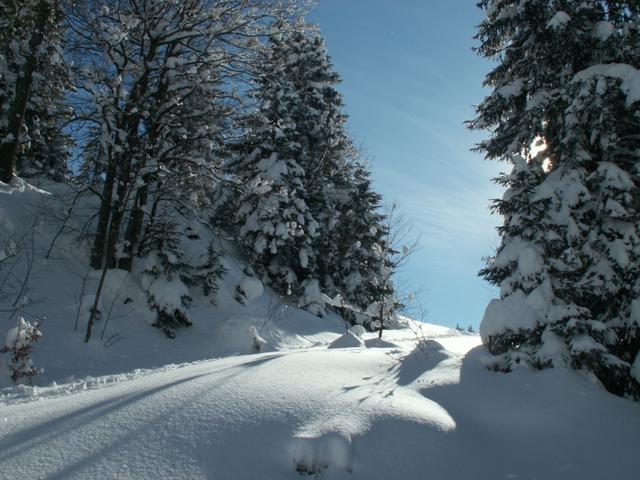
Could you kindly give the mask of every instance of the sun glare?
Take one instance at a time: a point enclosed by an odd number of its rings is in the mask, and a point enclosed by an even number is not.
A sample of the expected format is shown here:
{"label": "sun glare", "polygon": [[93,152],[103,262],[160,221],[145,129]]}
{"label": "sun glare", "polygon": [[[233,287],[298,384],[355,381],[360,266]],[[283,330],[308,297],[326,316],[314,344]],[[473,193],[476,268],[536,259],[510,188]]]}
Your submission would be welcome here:
{"label": "sun glare", "polygon": [[[538,136],[532,143],[530,147],[526,153],[525,151],[525,156],[527,159],[529,161],[537,156],[540,152],[544,152],[547,148],[547,145],[544,138]],[[548,156],[543,161],[543,170],[546,172],[550,171],[552,165],[551,160]]]}

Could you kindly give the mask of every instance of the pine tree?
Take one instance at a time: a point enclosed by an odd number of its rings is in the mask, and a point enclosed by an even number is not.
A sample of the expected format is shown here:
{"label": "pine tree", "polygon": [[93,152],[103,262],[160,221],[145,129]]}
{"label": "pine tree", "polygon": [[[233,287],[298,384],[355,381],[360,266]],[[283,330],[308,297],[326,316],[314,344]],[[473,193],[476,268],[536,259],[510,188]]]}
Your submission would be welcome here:
{"label": "pine tree", "polygon": [[[638,315],[640,253],[639,181],[640,153],[637,140],[640,96],[631,84],[638,71],[639,6],[638,2],[601,1],[593,2],[501,1],[485,0],[478,4],[487,10],[487,19],[479,26],[480,54],[498,61],[497,67],[488,75],[485,84],[495,89],[479,107],[471,127],[492,129],[492,137],[478,145],[488,158],[506,159],[514,164],[514,172],[498,179],[507,189],[505,197],[494,206],[505,217],[500,248],[481,274],[501,288],[501,299],[490,302],[481,326],[481,335],[493,353],[502,354],[497,367],[508,370],[521,361],[538,367],[565,364],[590,372],[611,392],[640,399],[640,385],[631,372],[640,347]],[[536,141],[544,143],[544,152],[531,156],[532,145]]]}
{"label": "pine tree", "polygon": [[272,38],[269,51],[260,67],[260,81],[253,94],[259,109],[246,121],[247,135],[235,148],[236,154],[228,168],[245,188],[234,202],[238,205],[236,222],[239,227],[239,238],[247,256],[257,271],[268,276],[269,283],[284,293],[300,295],[317,281],[324,284],[328,259],[319,257],[319,246],[334,227],[340,187],[349,157],[354,152],[344,128],[345,117],[341,112],[341,99],[334,86],[339,80],[330,63],[322,38],[314,28],[299,23],[293,31],[283,23],[274,27],[284,33]]}
{"label": "pine tree", "polygon": [[380,274],[380,265],[386,261],[385,254],[389,249],[387,238],[388,234],[385,215],[381,211],[381,195],[373,190],[370,174],[366,166],[360,162],[354,162],[351,166],[352,173],[349,179],[349,184],[345,186],[345,197],[348,201],[339,203],[337,221],[325,243],[331,250],[323,253],[324,258],[334,259],[327,273],[331,279],[324,284],[334,286],[327,293],[331,295],[340,294],[347,303],[363,310],[378,299],[377,285],[383,284]]}
{"label": "pine tree", "polygon": [[[260,80],[253,94],[259,108],[245,120],[246,136],[235,146],[233,159],[229,164],[229,171],[242,187],[238,195],[228,190],[221,195],[223,209],[236,211],[236,234],[248,259],[259,273],[267,275],[268,282],[282,293],[299,296],[300,305],[315,312],[324,312],[323,294],[333,297],[339,294],[350,305],[365,310],[377,297],[374,286],[380,282],[380,264],[385,254],[383,216],[379,212],[380,196],[372,190],[368,169],[361,163],[346,130],[346,117],[342,112],[342,99],[335,87],[340,81],[330,62],[323,39],[315,27],[300,23],[293,25],[279,23],[274,28],[282,34],[273,37],[258,74]],[[291,229],[293,219],[296,229]]]}

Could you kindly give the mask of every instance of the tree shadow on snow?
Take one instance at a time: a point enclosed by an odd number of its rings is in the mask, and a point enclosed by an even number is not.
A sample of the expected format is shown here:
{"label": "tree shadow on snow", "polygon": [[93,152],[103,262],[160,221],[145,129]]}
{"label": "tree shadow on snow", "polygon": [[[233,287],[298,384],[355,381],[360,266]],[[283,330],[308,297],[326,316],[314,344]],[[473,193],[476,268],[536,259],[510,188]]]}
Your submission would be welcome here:
{"label": "tree shadow on snow", "polygon": [[400,386],[406,386],[412,383],[421,376],[427,372],[436,368],[441,362],[449,357],[444,351],[444,347],[439,343],[433,340],[429,340],[425,342],[418,344],[414,350],[400,360],[400,364],[391,368],[396,369],[397,377],[397,384]]}
{"label": "tree shadow on snow", "polygon": [[181,384],[209,375],[209,372],[188,377],[134,394],[128,394],[93,403],[86,407],[74,410],[69,413],[41,423],[7,436],[0,440],[0,463],[19,453],[24,453],[25,450],[35,449],[56,438],[102,418],[110,413],[117,411],[153,395]]}
{"label": "tree shadow on snow", "polygon": [[[450,468],[444,478],[464,478],[469,472],[469,464],[474,465],[474,479],[512,478],[517,479],[541,478],[552,480],[615,478],[628,478],[630,473],[640,467],[640,461],[629,440],[640,428],[640,415],[626,417],[631,425],[625,425],[624,416],[615,411],[629,406],[628,401],[611,396],[571,371],[559,368],[537,371],[523,366],[510,373],[492,372],[485,367],[491,356],[483,345],[469,351],[463,359],[458,383],[423,385],[419,392],[444,408],[456,422],[456,428],[452,433],[450,449],[440,452],[443,456],[439,461],[446,462]],[[462,453],[465,462],[459,462]]]}

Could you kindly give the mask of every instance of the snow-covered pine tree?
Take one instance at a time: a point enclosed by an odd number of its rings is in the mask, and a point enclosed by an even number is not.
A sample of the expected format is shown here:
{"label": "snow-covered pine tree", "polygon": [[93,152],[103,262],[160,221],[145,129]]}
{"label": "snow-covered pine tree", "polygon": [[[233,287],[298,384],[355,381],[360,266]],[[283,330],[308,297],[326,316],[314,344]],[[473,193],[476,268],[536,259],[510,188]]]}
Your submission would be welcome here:
{"label": "snow-covered pine tree", "polygon": [[312,240],[317,234],[318,224],[311,214],[307,205],[303,179],[305,172],[287,151],[286,146],[278,144],[281,139],[267,126],[250,134],[256,142],[256,147],[239,168],[238,175],[244,184],[236,215],[239,227],[238,238],[241,249],[256,271],[262,276],[266,276],[269,284],[281,293],[289,295],[301,293],[301,284],[307,278],[315,260],[312,248]]}
{"label": "snow-covered pine tree", "polygon": [[[342,112],[342,98],[334,86],[340,81],[331,64],[322,38],[315,26],[299,23],[293,26],[281,23],[275,27],[284,33],[272,37],[269,51],[260,67],[259,83],[253,95],[259,106],[246,123],[247,135],[237,148],[228,168],[245,188],[234,200],[238,213],[239,237],[250,260],[259,272],[268,272],[269,282],[282,292],[300,295],[300,304],[321,311],[319,291],[332,296],[346,288],[345,278],[352,273],[351,280],[355,280],[356,271],[366,263],[361,252],[373,243],[369,238],[376,229],[376,224],[362,226],[363,222],[380,220],[375,212],[379,198],[370,190],[368,180],[363,179],[364,166],[356,165],[357,154],[345,129],[346,116]],[[340,220],[343,214],[352,219],[355,211],[364,214],[358,218],[360,228],[356,233],[347,226],[348,219]],[[296,216],[297,231],[287,227]],[[351,263],[344,257],[348,254],[354,255]],[[359,201],[371,203],[367,205],[353,205]],[[357,282],[351,281],[353,291]],[[362,306],[371,303],[361,300]]]}
{"label": "snow-covered pine tree", "polygon": [[0,5],[0,180],[8,182],[16,169],[23,176],[43,173],[58,180],[62,179],[67,170],[66,161],[69,155],[69,137],[61,131],[70,114],[69,109],[64,104],[63,97],[68,87],[68,71],[61,48],[63,12],[59,0],[1,0]]}
{"label": "snow-covered pine tree", "polygon": [[370,173],[366,165],[359,161],[350,164],[351,175],[345,188],[347,201],[339,203],[337,220],[331,232],[331,238],[324,244],[332,249],[326,256],[334,261],[332,267],[328,269],[327,275],[331,275],[330,282],[326,281],[327,287],[332,284],[334,289],[326,292],[332,296],[339,293],[347,303],[361,310],[366,310],[369,305],[378,299],[377,286],[383,283],[380,273],[380,264],[385,261],[385,252],[389,252],[386,218],[381,211],[381,195],[373,190]]}
{"label": "snow-covered pine tree", "polygon": [[257,111],[246,120],[247,135],[235,148],[235,155],[228,168],[244,187],[236,202],[239,206],[236,221],[239,226],[239,240],[251,263],[259,273],[268,275],[268,283],[283,293],[300,296],[304,290],[303,283],[319,279],[315,241],[319,234],[319,217],[327,225],[329,220],[327,211],[332,208],[322,192],[332,188],[331,172],[336,168],[336,150],[344,147],[342,138],[333,132],[341,128],[340,99],[332,85],[338,81],[337,76],[330,68],[323,41],[316,30],[308,26],[298,24],[292,33],[290,24],[278,23],[274,28],[283,32],[272,37],[267,54],[261,64],[258,84],[253,94],[258,106]]}
{"label": "snow-covered pine tree", "polygon": [[188,269],[181,250],[179,228],[173,220],[163,216],[156,219],[147,233],[143,247],[142,254],[147,258],[144,268],[142,286],[147,293],[150,307],[156,314],[156,320],[152,325],[162,330],[170,339],[175,337],[174,329],[193,325],[188,318],[188,309],[192,300],[187,285],[182,276]]}
{"label": "snow-covered pine tree", "polygon": [[[640,384],[633,374],[640,344],[638,329],[639,207],[638,176],[640,160],[637,138],[640,98],[630,79],[638,76],[638,2],[601,1],[560,3],[537,0],[525,2],[484,0],[478,4],[487,11],[487,19],[479,26],[480,53],[499,62],[484,83],[495,90],[480,104],[472,128],[492,129],[492,136],[478,146],[488,157],[514,162],[514,172],[498,179],[507,189],[507,195],[495,207],[505,218],[501,246],[481,274],[501,288],[501,299],[490,302],[481,326],[483,340],[494,354],[502,354],[497,367],[508,370],[521,361],[539,367],[566,363],[590,373],[613,393],[640,399]],[[535,141],[545,144],[543,153],[530,154]]]}
{"label": "snow-covered pine tree", "polygon": [[612,2],[594,27],[593,33],[600,47],[595,51],[593,64],[577,73],[567,88],[568,105],[562,127],[562,154],[576,171],[581,172],[588,197],[577,213],[579,225],[585,225],[580,244],[575,246],[582,266],[571,279],[570,293],[576,297],[578,304],[588,308],[594,321],[567,325],[565,335],[574,337],[569,346],[575,366],[592,370],[609,390],[620,395],[629,395],[640,400],[640,381],[631,374],[631,367],[638,358],[640,347],[640,156],[638,125],[640,118],[640,96],[637,79],[640,75],[640,19],[638,2]]}
{"label": "snow-covered pine tree", "polygon": [[[487,266],[480,272],[487,280],[500,287],[501,300],[493,300],[488,307],[481,325],[481,335],[494,354],[509,353],[496,361],[496,369],[509,370],[522,361],[541,367],[565,361],[564,352],[555,330],[558,325],[571,320],[582,320],[588,312],[569,301],[558,299],[557,291],[566,276],[577,264],[576,256],[567,244],[567,239],[573,239],[577,230],[577,225],[568,211],[584,197],[585,189],[576,188],[580,185],[575,177],[564,175],[564,168],[558,168],[548,175],[543,168],[545,158],[542,152],[528,159],[518,155],[512,156],[513,168],[511,173],[498,178],[497,182],[507,188],[503,198],[494,202],[493,210],[504,217],[504,224],[498,229],[502,240],[495,255],[487,259]],[[565,195],[572,190],[574,195]]]}

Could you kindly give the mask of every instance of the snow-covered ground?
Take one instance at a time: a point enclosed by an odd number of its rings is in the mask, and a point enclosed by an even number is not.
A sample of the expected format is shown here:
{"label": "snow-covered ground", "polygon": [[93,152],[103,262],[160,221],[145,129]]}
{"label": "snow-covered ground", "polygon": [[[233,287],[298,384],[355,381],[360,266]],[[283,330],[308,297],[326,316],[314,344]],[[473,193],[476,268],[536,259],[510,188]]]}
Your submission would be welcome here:
{"label": "snow-covered ground", "polygon": [[0,259],[13,255],[0,271],[0,280],[7,279],[0,291],[0,336],[16,324],[15,304],[26,318],[45,316],[42,339],[34,346],[33,361],[46,372],[34,379],[34,387],[12,387],[5,371],[0,390],[0,479],[284,479],[310,475],[328,479],[635,479],[640,471],[640,405],[611,395],[575,372],[557,369],[536,372],[522,367],[510,374],[492,373],[484,367],[488,355],[478,336],[433,325],[404,321],[404,328],[386,331],[381,341],[374,334],[346,335],[343,321],[336,314],[321,318],[283,304],[270,290],[253,285],[245,306],[234,300],[237,284],[249,285],[231,253],[226,256],[229,272],[212,305],[208,299],[195,295],[190,314],[194,326],[180,330],[174,340],[148,325],[153,320],[137,273],[110,272],[102,302],[103,315],[89,344],[83,342],[85,325],[98,278],[86,268],[86,243],[75,241],[82,230],[82,212],[91,206],[80,201],[77,215],[57,239],[49,259],[44,258],[64,218],[70,192],[54,184],[47,193],[21,183],[11,187],[0,185]]}
{"label": "snow-covered ground", "polygon": [[613,396],[566,370],[535,372],[524,369],[507,375],[492,373],[482,366],[486,353],[475,336],[448,334],[426,327],[427,337],[437,337],[412,350],[415,340],[410,331],[395,331],[384,348],[377,348],[375,339],[366,339],[369,347],[330,349],[323,346],[225,358],[43,388],[26,388],[6,395],[0,408],[0,477],[64,479],[106,478],[169,479],[287,479],[309,474],[328,479],[416,479],[633,479],[640,468],[637,451],[640,428],[639,405]]}

